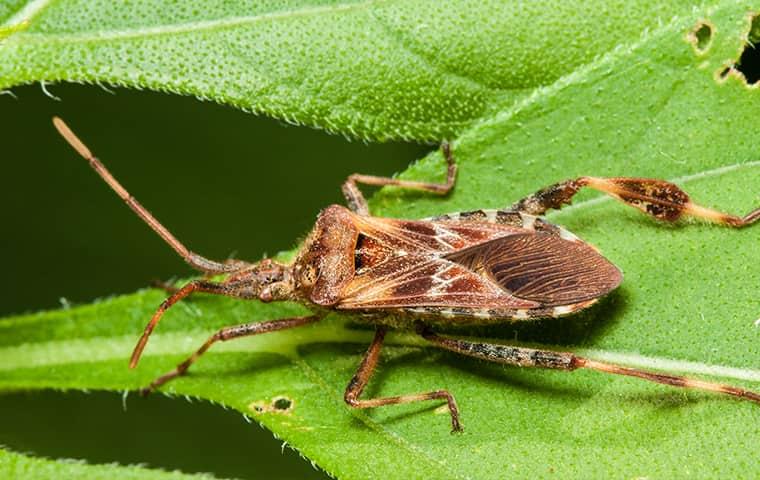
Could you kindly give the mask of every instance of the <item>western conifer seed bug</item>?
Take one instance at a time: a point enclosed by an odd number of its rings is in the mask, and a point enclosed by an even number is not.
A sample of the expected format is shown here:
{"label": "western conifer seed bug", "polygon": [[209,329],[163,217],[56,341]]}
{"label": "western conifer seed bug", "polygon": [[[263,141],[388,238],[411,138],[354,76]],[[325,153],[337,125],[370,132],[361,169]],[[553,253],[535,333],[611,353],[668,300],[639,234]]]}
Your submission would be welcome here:
{"label": "western conifer seed bug", "polygon": [[[59,117],[52,119],[57,130],[139,217],[169,244],[189,265],[207,275],[172,292],[149,321],[132,354],[129,366],[135,368],[150,335],[167,309],[192,293],[201,292],[266,302],[288,300],[304,303],[313,311],[312,315],[225,327],[213,334],[198,350],[172,370],[154,380],[142,393],[148,393],[182,374],[216,342],[292,328],[316,322],[332,311],[356,313],[376,327],[374,339],[344,393],[345,403],[357,409],[430,400],[446,401],[453,431],[461,431],[458,406],[452,394],[445,390],[369,399],[360,398],[376,366],[387,328],[411,329],[433,345],[465,355],[504,364],[571,371],[582,368],[635,377],[667,385],[716,392],[760,403],[760,394],[732,386],[602,362],[563,352],[468,341],[439,336],[432,327],[459,324],[484,324],[564,316],[588,307],[622,283],[622,273],[593,247],[566,230],[537,217],[549,210],[562,208],[584,186],[609,195],[661,221],[673,222],[687,215],[730,227],[745,227],[760,219],[760,207],[743,217],[723,213],[691,203],[689,196],[674,184],[658,179],[581,177],[551,185],[519,201],[509,209],[462,212],[420,220],[406,220],[372,217],[358,184],[395,186],[446,195],[454,186],[457,168],[447,142],[441,148],[448,166],[446,183],[436,184],[354,174],[342,186],[349,208],[333,204],[322,211],[292,264],[284,264],[268,258],[252,264],[244,261],[214,262],[191,251],[180,242],[122,187]],[[221,283],[209,280],[209,275],[227,275]]]}

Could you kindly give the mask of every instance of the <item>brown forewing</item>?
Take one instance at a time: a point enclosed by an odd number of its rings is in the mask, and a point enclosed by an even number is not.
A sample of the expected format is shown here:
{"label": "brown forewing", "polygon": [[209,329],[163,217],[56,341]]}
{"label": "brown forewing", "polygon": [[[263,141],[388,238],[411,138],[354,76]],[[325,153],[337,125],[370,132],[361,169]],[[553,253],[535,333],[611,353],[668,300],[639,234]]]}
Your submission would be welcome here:
{"label": "brown forewing", "polygon": [[365,309],[433,306],[481,308],[496,308],[527,309],[537,307],[537,302],[517,298],[502,289],[490,279],[469,270],[465,267],[442,258],[419,255],[406,255],[388,260],[381,267],[356,276],[344,291],[343,297],[336,307],[340,309]]}
{"label": "brown forewing", "polygon": [[405,221],[372,217],[357,217],[357,226],[361,232],[356,252],[356,273],[342,292],[337,309],[367,309],[417,307],[458,307],[476,309],[532,310],[557,305],[566,305],[600,297],[616,287],[621,279],[620,272],[592,247],[580,241],[567,240],[555,235],[503,224],[484,222]]}

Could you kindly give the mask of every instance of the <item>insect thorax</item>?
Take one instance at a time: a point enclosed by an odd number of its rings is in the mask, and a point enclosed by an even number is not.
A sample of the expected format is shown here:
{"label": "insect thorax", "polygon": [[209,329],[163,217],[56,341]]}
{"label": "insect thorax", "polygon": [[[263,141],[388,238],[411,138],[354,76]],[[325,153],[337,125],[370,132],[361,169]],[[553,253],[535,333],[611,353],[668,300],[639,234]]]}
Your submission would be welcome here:
{"label": "insect thorax", "polygon": [[304,298],[321,306],[331,306],[339,301],[342,289],[354,276],[354,252],[359,232],[353,221],[354,214],[344,207],[334,204],[321,212],[312,231],[308,236],[294,263],[293,271],[297,289]]}

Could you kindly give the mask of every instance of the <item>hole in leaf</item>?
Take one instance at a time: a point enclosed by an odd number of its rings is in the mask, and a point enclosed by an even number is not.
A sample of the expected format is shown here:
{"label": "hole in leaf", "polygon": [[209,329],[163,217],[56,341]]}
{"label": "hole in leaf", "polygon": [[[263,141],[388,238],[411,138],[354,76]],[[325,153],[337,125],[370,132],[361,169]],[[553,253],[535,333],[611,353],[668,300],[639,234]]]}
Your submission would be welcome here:
{"label": "hole in leaf", "polygon": [[701,20],[688,35],[688,39],[692,44],[697,52],[701,54],[706,52],[710,45],[712,39],[713,29],[712,25]]}
{"label": "hole in leaf", "polygon": [[750,29],[747,36],[747,42],[738,61],[733,68],[742,74],[749,85],[755,85],[760,79],[760,15],[752,15],[751,20]]}
{"label": "hole in leaf", "polygon": [[292,402],[290,399],[283,397],[278,397],[273,400],[272,405],[274,409],[282,411],[288,410],[292,407]]}
{"label": "hole in leaf", "polygon": [[293,407],[293,400],[284,396],[274,397],[271,401],[257,401],[250,404],[249,409],[257,414],[267,413],[288,414],[290,413]]}

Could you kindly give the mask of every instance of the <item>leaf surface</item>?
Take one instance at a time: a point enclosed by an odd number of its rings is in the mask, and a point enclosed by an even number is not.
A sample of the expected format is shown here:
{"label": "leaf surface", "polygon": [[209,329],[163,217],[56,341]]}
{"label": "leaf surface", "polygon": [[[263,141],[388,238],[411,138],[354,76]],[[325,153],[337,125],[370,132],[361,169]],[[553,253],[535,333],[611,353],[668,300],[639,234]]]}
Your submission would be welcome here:
{"label": "leaf surface", "polygon": [[7,2],[0,6],[0,28],[19,27],[0,44],[0,89],[31,82],[69,81],[112,84],[174,92],[206,98],[291,121],[363,138],[433,140],[455,136],[497,102],[511,103],[539,86],[547,85],[683,10],[689,2],[622,1],[562,2],[550,7],[536,3],[491,1],[283,0],[262,2],[209,0],[166,3],[154,0],[125,3],[106,0],[37,0]]}

